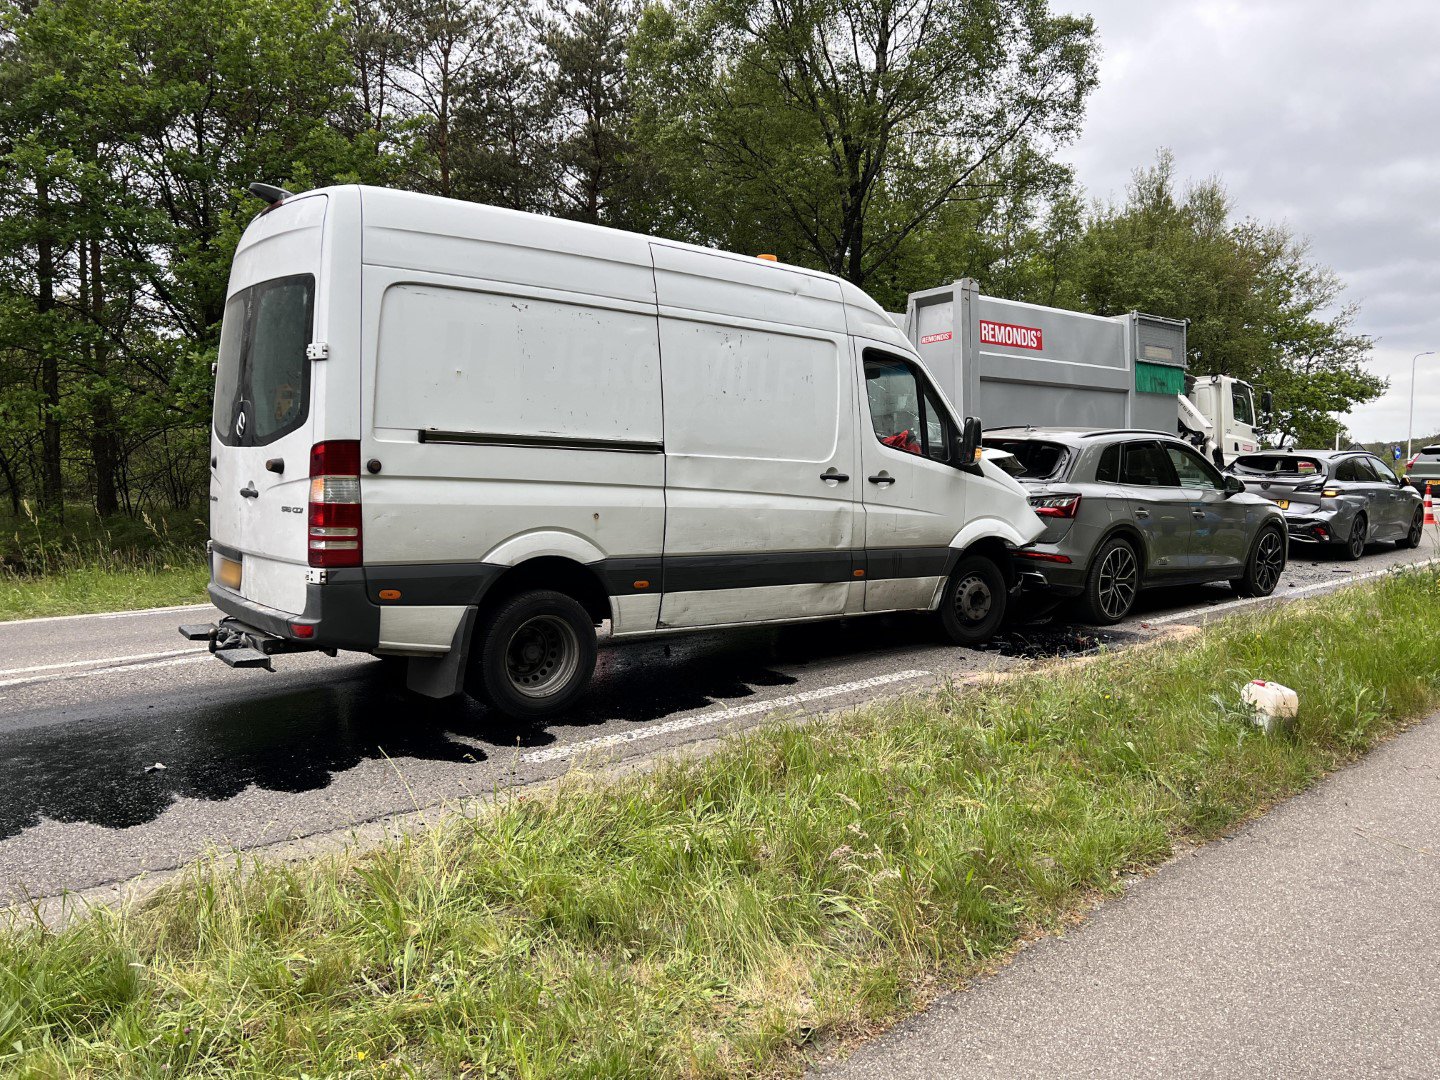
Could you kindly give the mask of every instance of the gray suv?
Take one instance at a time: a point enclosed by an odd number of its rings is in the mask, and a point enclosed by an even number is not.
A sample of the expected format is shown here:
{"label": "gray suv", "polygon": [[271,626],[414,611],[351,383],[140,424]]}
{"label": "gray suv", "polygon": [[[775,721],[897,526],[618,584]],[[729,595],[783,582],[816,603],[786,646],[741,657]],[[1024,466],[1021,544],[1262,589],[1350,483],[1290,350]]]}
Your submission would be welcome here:
{"label": "gray suv", "polygon": [[1140,589],[1166,585],[1227,580],[1242,596],[1270,595],[1287,564],[1287,535],[1284,515],[1273,502],[1246,492],[1239,479],[1224,476],[1189,444],[1165,433],[1133,430],[1002,428],[985,432],[984,446],[1014,456],[1000,459],[1029,491],[1031,505],[1047,526],[1038,541],[1014,551],[1017,567],[1033,582],[1037,572],[1052,595],[1076,597],[1086,618],[1101,624],[1117,622],[1129,612]]}

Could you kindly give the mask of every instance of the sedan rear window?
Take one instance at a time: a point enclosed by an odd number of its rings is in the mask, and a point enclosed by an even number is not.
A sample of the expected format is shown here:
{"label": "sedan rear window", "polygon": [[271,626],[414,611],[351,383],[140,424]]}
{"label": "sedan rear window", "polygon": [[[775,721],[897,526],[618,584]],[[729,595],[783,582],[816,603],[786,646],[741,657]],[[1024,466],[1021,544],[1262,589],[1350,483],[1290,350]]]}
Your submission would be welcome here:
{"label": "sedan rear window", "polygon": [[1281,455],[1249,455],[1238,458],[1232,466],[1236,473],[1242,474],[1276,476],[1283,475],[1313,476],[1324,472],[1324,464],[1319,459]]}
{"label": "sedan rear window", "polygon": [[1012,454],[1020,469],[1014,473],[1019,478],[1045,480],[1060,477],[1069,459],[1069,449],[1062,444],[1032,439],[986,439],[982,441],[986,447]]}

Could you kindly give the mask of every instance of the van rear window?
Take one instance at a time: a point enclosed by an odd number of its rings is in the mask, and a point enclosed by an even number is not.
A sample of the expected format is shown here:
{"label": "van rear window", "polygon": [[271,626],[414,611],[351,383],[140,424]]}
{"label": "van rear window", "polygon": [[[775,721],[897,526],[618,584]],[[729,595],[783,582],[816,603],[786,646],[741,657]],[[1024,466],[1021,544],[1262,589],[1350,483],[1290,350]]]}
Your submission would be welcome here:
{"label": "van rear window", "polygon": [[224,445],[265,445],[300,427],[308,413],[310,366],[305,354],[313,332],[314,276],[296,275],[260,283],[234,295],[227,304],[223,321],[217,369],[214,420],[215,433]]}

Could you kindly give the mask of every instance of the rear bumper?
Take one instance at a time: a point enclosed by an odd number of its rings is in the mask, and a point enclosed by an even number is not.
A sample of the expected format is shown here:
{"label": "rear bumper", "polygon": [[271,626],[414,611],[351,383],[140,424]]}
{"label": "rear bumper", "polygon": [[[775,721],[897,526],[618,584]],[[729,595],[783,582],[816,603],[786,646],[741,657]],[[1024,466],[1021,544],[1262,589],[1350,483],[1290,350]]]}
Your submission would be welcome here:
{"label": "rear bumper", "polygon": [[1286,514],[1285,521],[1291,542],[1322,544],[1341,542],[1344,538],[1343,534],[1338,536],[1334,513],[1304,514],[1303,516]]}
{"label": "rear bumper", "polygon": [[[286,640],[301,649],[338,649],[371,652],[378,648],[380,637],[380,608],[368,599],[364,570],[335,569],[328,571],[325,584],[307,584],[305,610],[297,615],[255,603],[213,581],[207,590],[212,603],[228,616],[269,636]],[[301,638],[292,629],[297,625],[314,627],[313,636]]]}
{"label": "rear bumper", "polygon": [[1060,562],[1050,556],[1069,557],[1058,551],[1056,545],[1033,544],[1012,552],[1015,568],[1027,587],[1042,590],[1056,597],[1068,597],[1080,595],[1084,590],[1086,575],[1086,566],[1073,562]]}

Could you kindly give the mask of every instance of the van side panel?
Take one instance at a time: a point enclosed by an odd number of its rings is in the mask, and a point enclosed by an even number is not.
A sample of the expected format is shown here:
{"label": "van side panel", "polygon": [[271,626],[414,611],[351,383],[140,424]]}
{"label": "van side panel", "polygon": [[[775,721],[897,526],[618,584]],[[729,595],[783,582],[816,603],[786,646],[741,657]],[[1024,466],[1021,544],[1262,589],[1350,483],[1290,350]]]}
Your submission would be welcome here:
{"label": "van side panel", "polygon": [[[524,235],[503,211],[485,216],[498,234],[436,235],[424,229],[450,229],[450,221],[400,215],[410,203],[389,201],[379,224],[367,205],[364,278],[365,364],[362,459],[379,461],[380,471],[362,478],[367,579],[372,597],[393,586],[401,596],[384,604],[439,603],[476,596],[507,567],[557,551],[557,534],[575,539],[558,547],[595,555],[592,565],[612,596],[631,597],[639,580],[658,595],[665,506],[660,364],[651,274],[625,263],[623,250],[570,252],[542,248],[544,227]],[[612,602],[618,631],[654,630],[655,598],[640,596],[649,605]],[[650,558],[655,570],[621,584],[609,567]],[[428,644],[413,638],[427,622],[404,620],[409,646]],[[484,267],[485,279],[447,272]],[[593,280],[597,293],[573,291]],[[387,566],[398,570],[387,587]]]}
{"label": "van side panel", "polygon": [[852,563],[856,517],[853,383],[843,307],[836,283],[769,265],[655,245],[664,392],[668,506],[665,543],[665,591],[659,622],[667,628],[842,614],[861,601]]}

